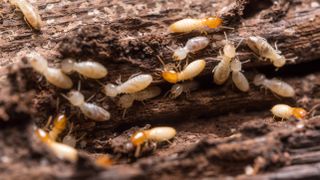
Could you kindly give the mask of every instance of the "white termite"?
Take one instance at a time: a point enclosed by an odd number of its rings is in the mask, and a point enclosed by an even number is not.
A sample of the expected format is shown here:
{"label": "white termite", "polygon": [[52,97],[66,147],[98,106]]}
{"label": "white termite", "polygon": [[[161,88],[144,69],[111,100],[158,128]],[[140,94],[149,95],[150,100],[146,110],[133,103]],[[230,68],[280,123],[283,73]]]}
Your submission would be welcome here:
{"label": "white termite", "polygon": [[268,43],[266,39],[259,36],[251,36],[247,38],[246,43],[250,49],[256,53],[264,58],[269,59],[274,66],[278,68],[279,68],[285,65],[286,63],[286,59],[282,54],[281,56],[281,52],[275,49]]}
{"label": "white termite", "polygon": [[37,30],[40,30],[42,25],[43,24],[37,8],[36,8],[32,5],[26,0],[10,0],[10,3],[20,9],[24,15],[24,17],[27,23],[33,28]]}
{"label": "white termite", "polygon": [[81,92],[73,90],[74,91],[71,91],[65,96],[66,95],[62,95],[73,105],[80,108],[81,111],[86,117],[95,121],[106,121],[110,119],[110,113],[97,105],[90,103],[85,102],[85,100],[83,95]]}
{"label": "white termite", "polygon": [[295,91],[292,86],[280,80],[273,78],[275,79],[266,79],[266,77],[265,76],[261,74],[257,74],[254,79],[253,81],[254,85],[259,86],[263,86],[269,89],[274,93],[280,96],[285,97],[292,97],[295,95]]}
{"label": "white termite", "polygon": [[150,85],[153,80],[152,76],[148,74],[142,74],[137,76],[136,76],[117,86],[113,84],[110,83],[104,86],[104,92],[107,96],[114,97],[121,93],[130,94],[135,93],[144,89]]}
{"label": "white termite", "polygon": [[188,95],[190,92],[195,90],[198,89],[199,85],[196,81],[185,81],[187,82],[183,82],[178,84],[174,84],[170,90],[169,98],[174,99],[178,97],[183,93],[186,93]]}
{"label": "white termite", "polygon": [[232,72],[232,79],[236,87],[240,90],[244,92],[245,92],[249,91],[250,87],[249,88],[249,83],[247,79],[241,71],[242,69],[242,64],[239,59],[236,58],[231,61],[230,68]]}
{"label": "white termite", "polygon": [[73,85],[73,83],[71,79],[61,71],[61,69],[54,68],[48,67],[48,63],[46,59],[39,54],[35,52],[29,53],[26,57],[29,63],[35,71],[36,71],[45,77],[48,82],[60,88],[66,89],[70,89]]}
{"label": "white termite", "polygon": [[141,91],[131,94],[126,94],[120,97],[119,102],[118,101],[119,106],[125,109],[126,109],[130,108],[133,104],[134,101],[142,101],[153,98],[160,95],[161,91],[161,89],[160,88],[156,86],[151,86],[153,87],[149,87]]}
{"label": "white termite", "polygon": [[196,37],[189,39],[184,47],[181,47],[175,50],[173,55],[173,59],[179,61],[184,59],[187,57],[188,53],[194,53],[203,49],[208,46],[209,42],[209,40],[207,37],[201,36],[197,36],[199,37]]}
{"label": "white termite", "polygon": [[106,68],[101,64],[97,62],[90,61],[76,62],[74,60],[68,59],[66,60],[64,60],[61,64],[61,70],[66,73],[70,73],[73,71],[75,71],[84,76],[90,78],[94,79],[98,79],[102,78],[106,76],[108,72]]}
{"label": "white termite", "polygon": [[213,69],[213,78],[215,83],[219,85],[223,84],[227,80],[229,76],[231,71],[230,66],[231,61],[236,55],[236,48],[231,42],[227,40],[225,45],[223,49],[223,53],[224,54],[220,55],[221,60],[217,66]]}

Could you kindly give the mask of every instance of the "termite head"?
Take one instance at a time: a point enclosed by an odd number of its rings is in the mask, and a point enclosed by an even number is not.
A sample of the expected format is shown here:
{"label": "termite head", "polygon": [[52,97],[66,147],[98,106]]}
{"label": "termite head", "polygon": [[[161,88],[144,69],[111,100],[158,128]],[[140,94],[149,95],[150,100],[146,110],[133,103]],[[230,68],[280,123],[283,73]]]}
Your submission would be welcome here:
{"label": "termite head", "polygon": [[139,131],[135,133],[131,136],[130,140],[133,145],[137,147],[138,146],[139,146],[148,140],[148,131]]}
{"label": "termite head", "polygon": [[39,138],[42,142],[48,142],[50,139],[49,134],[43,130],[39,128],[36,128],[35,133]]}
{"label": "termite head", "polygon": [[173,99],[174,99],[181,95],[183,91],[183,86],[179,84],[174,84],[176,85],[173,85],[170,91],[170,93],[169,97]]}
{"label": "termite head", "polygon": [[132,105],[134,101],[134,97],[129,94],[124,94],[126,95],[121,96],[119,100],[118,105],[122,108],[126,109],[132,106]]}
{"label": "termite head", "polygon": [[231,62],[230,67],[233,72],[240,72],[242,68],[242,64],[241,63],[238,59],[235,59]]}
{"label": "termite head", "polygon": [[285,65],[286,61],[286,58],[284,56],[278,55],[278,58],[274,60],[273,61],[273,65],[278,68],[279,68]]}
{"label": "termite head", "polygon": [[301,120],[305,119],[305,118],[307,115],[307,111],[305,109],[301,108],[293,108],[292,113],[292,114],[296,119]]}
{"label": "termite head", "polygon": [[46,59],[45,59],[39,54],[35,52],[33,52],[27,55],[26,56],[27,59],[29,64],[33,67],[33,69],[39,72],[40,73],[44,73],[46,70],[48,66],[48,63]]}
{"label": "termite head", "polygon": [[218,17],[208,17],[210,18],[206,18],[203,23],[208,27],[211,28],[216,28],[222,24],[222,19]]}
{"label": "termite head", "polygon": [[58,115],[54,120],[54,127],[59,129],[63,129],[65,128],[67,123],[67,119],[65,115],[61,114],[63,115]]}
{"label": "termite head", "polygon": [[257,44],[259,40],[259,38],[255,36],[251,36],[247,38],[246,43],[252,51],[253,51],[257,54],[259,54],[259,47],[258,49]]}
{"label": "termite head", "polygon": [[181,48],[179,48],[174,51],[173,58],[174,60],[178,61],[182,60],[186,58],[188,53],[188,50],[185,48],[179,47]]}
{"label": "termite head", "polygon": [[67,98],[71,104],[75,106],[79,106],[83,104],[85,101],[84,96],[78,91],[71,91],[67,94]]}
{"label": "termite head", "polygon": [[117,86],[113,84],[110,83],[105,86],[104,87],[104,92],[107,96],[112,97],[113,97],[117,96],[118,92],[117,90]]}
{"label": "termite head", "polygon": [[231,42],[227,41],[223,49],[224,55],[230,58],[234,58],[236,55],[236,49],[235,47]]}
{"label": "termite head", "polygon": [[266,78],[263,74],[258,74],[254,77],[253,84],[257,86],[262,85]]}
{"label": "termite head", "polygon": [[167,81],[168,82],[173,83],[177,83],[178,81],[178,73],[176,71],[172,70],[164,70],[163,72],[162,70],[162,75],[163,79]]}
{"label": "termite head", "polygon": [[62,61],[61,66],[61,70],[66,73],[69,73],[73,71],[74,63],[75,63],[74,60],[70,59],[65,59],[67,60]]}

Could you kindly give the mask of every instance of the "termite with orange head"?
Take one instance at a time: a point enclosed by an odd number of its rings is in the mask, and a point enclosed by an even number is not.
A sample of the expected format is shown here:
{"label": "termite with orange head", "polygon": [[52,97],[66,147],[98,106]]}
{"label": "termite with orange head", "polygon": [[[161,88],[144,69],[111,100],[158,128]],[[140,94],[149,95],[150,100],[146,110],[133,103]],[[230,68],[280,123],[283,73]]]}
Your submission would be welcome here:
{"label": "termite with orange head", "polygon": [[63,73],[60,69],[48,67],[48,63],[46,59],[39,54],[35,52],[32,52],[26,56],[26,58],[33,69],[45,77],[48,82],[60,88],[66,89],[70,89],[73,85],[73,83],[69,77]]}
{"label": "termite with orange head", "polygon": [[102,78],[106,76],[108,72],[106,68],[101,64],[96,62],[90,61],[76,62],[70,59],[66,59],[68,60],[64,60],[61,64],[61,70],[66,73],[70,73],[73,71],[75,71],[84,76],[90,78],[94,79],[98,79]]}
{"label": "termite with orange head", "polygon": [[39,14],[38,9],[33,6],[26,0],[10,0],[10,3],[20,9],[24,15],[26,22],[33,28],[37,30],[40,30],[43,23]]}
{"label": "termite with orange head", "polygon": [[51,151],[59,158],[64,160],[68,160],[72,162],[76,162],[78,158],[78,154],[77,150],[72,147],[69,146],[61,143],[55,142],[55,141],[51,139],[49,134],[43,130],[39,128],[38,127],[35,131],[36,134],[39,139],[48,146]]}
{"label": "termite with orange head", "polygon": [[108,111],[102,108],[97,105],[90,103],[85,102],[85,100],[83,95],[81,92],[73,90],[74,91],[70,91],[67,95],[63,95],[63,97],[67,99],[73,106],[79,107],[82,113],[88,118],[95,121],[105,121],[109,120],[111,115],[110,114]]}
{"label": "termite with orange head", "polygon": [[169,32],[174,33],[187,33],[196,30],[203,32],[207,30],[208,28],[212,29],[217,28],[222,24],[222,19],[218,17],[211,17],[207,18],[197,19],[188,18],[180,20],[174,23],[169,26]]}
{"label": "termite with orange head", "polygon": [[49,133],[50,138],[55,141],[61,132],[65,130],[67,122],[67,119],[65,115],[63,114],[56,116],[53,122],[54,124],[52,129]]}
{"label": "termite with orange head", "polygon": [[283,97],[293,97],[295,94],[295,90],[288,84],[284,82],[277,79],[270,79],[272,80],[266,79],[266,77],[265,76],[261,74],[257,74],[254,78],[253,83],[257,86],[263,86],[269,89],[274,93]]}
{"label": "termite with orange head", "polygon": [[188,53],[194,53],[203,49],[208,46],[209,42],[209,40],[207,37],[201,36],[197,36],[199,37],[196,37],[189,39],[184,47],[181,47],[175,50],[173,55],[173,59],[179,61],[184,59],[187,57]]}
{"label": "termite with orange head", "polygon": [[160,95],[161,91],[161,89],[160,88],[156,86],[151,86],[153,87],[149,87],[141,91],[134,93],[130,94],[126,94],[120,97],[119,102],[118,101],[119,106],[125,109],[126,109],[130,108],[133,104],[134,101],[143,101],[148,99],[152,99],[153,98]]}
{"label": "termite with orange head", "polygon": [[[163,79],[170,83],[176,83],[181,81],[190,80],[199,75],[204,69],[206,65],[206,64],[205,60],[201,59],[200,60],[196,60],[187,65],[182,71],[178,72],[175,71],[175,70],[164,68],[161,75],[162,75]],[[164,66],[165,68],[165,64],[161,61]]]}
{"label": "termite with orange head", "polygon": [[241,71],[242,69],[242,64],[239,59],[235,58],[237,59],[233,59],[231,62],[230,68],[232,72],[232,79],[236,87],[240,90],[244,92],[250,91],[249,90],[250,88],[249,83],[247,79]]}
{"label": "termite with orange head", "polygon": [[263,57],[268,59],[272,62],[275,67],[279,68],[285,65],[286,63],[286,59],[283,55],[279,55],[281,54],[281,52],[273,48],[267,41],[267,40],[259,36],[251,36],[247,38],[246,43],[250,49],[254,51],[257,54]]}
{"label": "termite with orange head", "polygon": [[306,115],[307,115],[307,111],[305,109],[297,107],[292,107],[285,104],[278,104],[274,106],[273,106],[271,110],[271,111],[275,117],[276,116],[279,117],[283,119],[289,119],[294,118],[298,120],[302,120],[305,119]]}
{"label": "termite with orange head", "polygon": [[169,98],[174,99],[175,99],[181,95],[182,93],[186,93],[188,95],[190,92],[195,90],[198,89],[199,85],[196,81],[187,81],[182,83],[176,84],[174,84],[170,90]]}
{"label": "termite with orange head", "polygon": [[133,134],[130,139],[132,144],[136,147],[135,156],[136,157],[138,157],[140,153],[141,147],[144,143],[149,142],[147,141],[160,142],[167,141],[171,139],[176,135],[176,131],[174,128],[170,127],[156,127],[148,130],[139,131]]}
{"label": "termite with orange head", "polygon": [[152,76],[148,74],[142,74],[137,76],[136,76],[117,86],[113,84],[110,83],[104,86],[104,90],[103,91],[106,95],[110,97],[114,97],[121,93],[130,94],[138,92],[144,89],[150,85],[153,80]]}

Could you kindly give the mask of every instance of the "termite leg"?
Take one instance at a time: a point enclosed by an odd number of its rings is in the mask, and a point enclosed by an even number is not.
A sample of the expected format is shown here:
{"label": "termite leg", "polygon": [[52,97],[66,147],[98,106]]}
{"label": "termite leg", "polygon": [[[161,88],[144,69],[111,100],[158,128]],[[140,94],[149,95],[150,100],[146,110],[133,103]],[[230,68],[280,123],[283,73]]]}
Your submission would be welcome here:
{"label": "termite leg", "polygon": [[92,95],[86,100],[87,102],[93,99],[97,94],[97,92]]}
{"label": "termite leg", "polygon": [[136,148],[134,155],[137,159],[140,155],[141,147],[141,145],[138,145]]}
{"label": "termite leg", "polygon": [[30,29],[33,30],[32,26],[30,24],[24,15],[24,20],[27,24]]}
{"label": "termite leg", "polygon": [[60,112],[59,111],[60,102],[60,98],[58,97],[57,96],[56,107],[56,113]]}
{"label": "termite leg", "polygon": [[142,74],[142,72],[138,72],[138,73],[133,74],[127,79],[131,79],[141,74]]}
{"label": "termite leg", "polygon": [[120,74],[119,77],[115,80],[117,81],[115,81],[117,85],[123,84],[122,83],[122,78]]}
{"label": "termite leg", "polygon": [[127,109],[124,109],[123,112],[122,117],[124,120],[126,113]]}
{"label": "termite leg", "polygon": [[49,127],[51,123],[53,118],[51,117],[53,116],[49,116],[49,117],[46,124],[43,129],[47,131],[49,130]]}

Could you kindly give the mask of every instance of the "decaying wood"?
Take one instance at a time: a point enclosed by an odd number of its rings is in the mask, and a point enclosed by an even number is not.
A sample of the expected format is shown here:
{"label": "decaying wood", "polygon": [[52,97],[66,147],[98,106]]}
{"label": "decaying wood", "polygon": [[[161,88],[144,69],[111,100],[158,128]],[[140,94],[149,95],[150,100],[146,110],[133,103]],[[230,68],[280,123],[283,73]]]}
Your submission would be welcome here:
{"label": "decaying wood", "polygon": [[[317,101],[320,82],[319,65],[320,51],[320,6],[318,2],[310,0],[270,1],[248,0],[226,1],[222,0],[210,1],[181,1],[173,0],[161,2],[155,1],[104,1],[96,0],[88,2],[83,0],[69,2],[57,0],[37,2],[40,12],[46,24],[41,33],[34,32],[22,21],[22,16],[6,3],[0,4],[0,63],[2,67],[23,60],[23,56],[31,50],[36,50],[50,60],[51,65],[57,66],[62,59],[71,57],[80,61],[89,59],[100,62],[108,68],[109,76],[99,81],[103,83],[113,82],[121,76],[123,80],[138,72],[151,73],[155,79],[154,85],[161,86],[163,96],[171,87],[157,76],[157,69],[162,67],[157,58],[159,56],[167,63],[171,62],[172,50],[182,45],[190,38],[201,34],[197,32],[185,34],[168,34],[167,28],[170,23],[186,17],[205,17],[217,14],[224,18],[224,26],[235,28],[232,30],[219,28],[205,34],[211,41],[210,47],[196,54],[190,55],[189,62],[194,59],[205,58],[208,65],[200,77],[195,79],[200,82],[200,88],[187,97],[183,95],[175,100],[161,96],[141,104],[137,103],[127,111],[125,119],[122,116],[123,110],[116,105],[117,99],[104,98],[98,82],[71,75],[75,84],[80,80],[83,94],[88,98],[93,94],[97,94],[90,100],[106,108],[112,113],[112,121],[95,123],[84,118],[61,97],[61,93],[67,93],[48,84],[28,67],[24,65],[14,69],[8,69],[10,81],[0,85],[9,87],[0,89],[0,119],[8,121],[0,121],[0,147],[9,147],[0,150],[0,168],[10,173],[3,178],[19,178],[19,174],[37,178],[56,178],[145,179],[173,178],[230,177],[242,179],[296,179],[319,178],[319,135],[320,119],[316,118],[306,123],[305,128],[297,129],[294,122],[284,122],[281,128],[275,128],[259,117],[264,113],[255,114],[253,124],[242,120],[244,126],[237,125],[234,130],[219,137],[208,134],[193,138],[193,146],[188,148],[183,136],[185,132],[179,132],[173,143],[183,142],[183,148],[179,151],[169,151],[167,156],[144,157],[140,159],[131,158],[133,149],[126,147],[130,135],[140,128],[131,126],[143,126],[147,123],[154,125],[172,124],[184,131],[189,131],[182,125],[188,122],[203,129],[214,124],[216,116],[234,112],[241,120],[244,111],[268,110],[275,103],[284,102],[309,108]],[[259,61],[242,42],[238,50],[240,60],[252,60],[244,65],[245,73],[250,81],[257,72],[264,72],[270,77],[278,77],[292,84],[298,93],[294,99],[287,99],[276,97],[271,93],[252,86],[249,93],[241,93],[229,82],[222,86],[213,85],[211,71],[218,62],[212,59],[217,57],[223,44],[225,30],[229,39],[236,43],[251,35],[262,35],[272,44],[277,43],[279,49],[288,59],[296,58],[295,62],[288,61],[289,66],[276,71],[268,62]],[[81,159],[76,165],[60,161],[50,153],[48,149],[40,144],[33,135],[34,121],[39,126],[43,126],[48,117],[60,112],[74,115],[71,120],[76,126],[75,133],[87,132],[85,152],[81,152]],[[98,153],[112,153],[117,164],[107,169],[101,169],[94,164],[94,156]],[[148,156],[155,149],[155,145],[143,148],[143,155]],[[245,167],[252,167],[255,174],[251,176],[245,175]],[[210,118],[210,124],[198,124],[197,120]],[[11,154],[20,148],[17,158]],[[159,144],[157,151],[163,149],[163,144]],[[6,73],[0,68],[0,76]],[[16,174],[15,169],[22,169]],[[67,170],[62,173],[61,168]]]}

